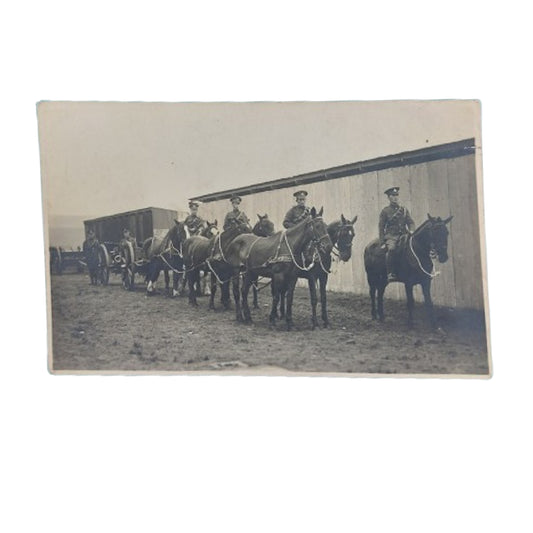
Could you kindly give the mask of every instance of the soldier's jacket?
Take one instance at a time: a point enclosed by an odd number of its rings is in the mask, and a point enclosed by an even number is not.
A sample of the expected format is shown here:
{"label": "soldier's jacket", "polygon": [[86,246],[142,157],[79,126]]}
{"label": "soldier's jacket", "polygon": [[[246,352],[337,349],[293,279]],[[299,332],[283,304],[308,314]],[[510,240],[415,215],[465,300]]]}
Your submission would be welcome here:
{"label": "soldier's jacket", "polygon": [[286,214],[285,218],[283,222],[283,226],[287,229],[295,225],[304,219],[310,212],[309,208],[306,206],[297,205],[292,207]]}
{"label": "soldier's jacket", "polygon": [[93,250],[99,246],[99,242],[98,239],[94,238],[90,238],[86,240],[85,240],[83,244],[83,252],[87,253]]}
{"label": "soldier's jacket", "polygon": [[184,223],[188,228],[191,235],[196,235],[200,233],[203,228],[204,228],[205,224],[203,219],[196,215],[190,214],[185,219]]}
{"label": "soldier's jacket", "polygon": [[389,205],[382,210],[379,220],[379,237],[382,242],[391,237],[398,237],[407,232],[407,230],[414,231],[415,225],[408,210],[402,206],[395,206]]}
{"label": "soldier's jacket", "polygon": [[98,261],[98,253],[99,241],[95,238],[90,238],[85,240],[82,247],[86,262],[89,269],[92,270],[97,267]]}
{"label": "soldier's jacket", "polygon": [[241,211],[235,212],[236,211],[232,211],[228,213],[227,213],[225,218],[224,223],[223,229],[225,230],[229,228],[231,225],[233,220],[236,220],[244,223],[249,225],[249,220],[245,213]]}

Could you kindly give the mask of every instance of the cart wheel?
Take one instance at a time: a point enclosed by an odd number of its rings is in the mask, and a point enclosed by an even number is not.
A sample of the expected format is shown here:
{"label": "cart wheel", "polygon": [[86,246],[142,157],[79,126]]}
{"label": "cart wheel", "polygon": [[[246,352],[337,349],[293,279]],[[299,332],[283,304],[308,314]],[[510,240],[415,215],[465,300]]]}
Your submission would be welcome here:
{"label": "cart wheel", "polygon": [[54,247],[50,249],[50,268],[51,274],[55,274],[60,275],[63,271],[62,259],[60,249]]}
{"label": "cart wheel", "polygon": [[98,277],[102,285],[108,285],[109,281],[110,267],[110,260],[108,252],[105,245],[101,244],[98,252],[99,256],[99,260]]}

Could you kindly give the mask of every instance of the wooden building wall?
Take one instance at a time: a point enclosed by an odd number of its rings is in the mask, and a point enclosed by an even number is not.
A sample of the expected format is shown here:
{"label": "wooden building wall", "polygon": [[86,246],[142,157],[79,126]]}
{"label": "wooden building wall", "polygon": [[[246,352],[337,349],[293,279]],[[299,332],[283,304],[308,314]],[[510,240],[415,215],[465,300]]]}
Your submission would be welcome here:
{"label": "wooden building wall", "polygon": [[[363,261],[363,251],[366,244],[377,237],[379,212],[389,203],[383,191],[394,185],[400,186],[400,202],[409,209],[416,224],[422,224],[428,213],[444,218],[453,213],[454,217],[450,225],[449,254],[450,258],[446,264],[435,264],[441,274],[433,280],[432,293],[436,304],[454,307],[483,309],[483,291],[480,254],[475,164],[474,153],[449,159],[441,159],[297,186],[282,188],[243,196],[241,207],[254,224],[258,215],[267,213],[278,231],[282,228],[282,221],[287,210],[294,204],[292,195],[294,191],[304,188],[309,192],[308,206],[324,207],[324,219],[329,222],[340,218],[341,213],[348,218],[358,215],[351,259],[348,263],[334,263],[328,286],[329,290],[367,294],[368,290]],[[205,202],[200,208],[200,215],[211,220],[217,219],[221,227],[225,214],[232,208],[228,199]],[[390,284],[385,295],[390,298],[405,299],[403,284]],[[422,300],[421,290],[418,286],[415,290],[417,300]]]}

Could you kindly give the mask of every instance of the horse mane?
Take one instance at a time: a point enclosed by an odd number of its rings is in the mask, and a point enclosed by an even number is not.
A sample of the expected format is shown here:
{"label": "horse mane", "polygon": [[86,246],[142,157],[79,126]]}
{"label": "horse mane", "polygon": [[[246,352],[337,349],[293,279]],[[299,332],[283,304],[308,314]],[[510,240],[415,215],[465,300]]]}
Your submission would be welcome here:
{"label": "horse mane", "polygon": [[428,219],[426,219],[423,223],[416,228],[413,233],[413,236],[418,236],[422,231],[426,229],[426,228],[432,221]]}
{"label": "horse mane", "polygon": [[339,230],[342,225],[342,223],[340,219],[336,220],[331,223],[327,225],[327,231],[333,244],[335,244],[338,238],[339,232]]}

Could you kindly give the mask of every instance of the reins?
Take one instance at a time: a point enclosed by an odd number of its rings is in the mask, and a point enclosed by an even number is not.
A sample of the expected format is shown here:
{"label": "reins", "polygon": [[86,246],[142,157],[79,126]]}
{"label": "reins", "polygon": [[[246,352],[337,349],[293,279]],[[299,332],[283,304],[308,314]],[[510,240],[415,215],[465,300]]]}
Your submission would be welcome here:
{"label": "reins", "polygon": [[[423,266],[421,263],[420,259],[416,253],[414,249],[412,241],[413,241],[413,235],[410,235],[408,241],[409,239],[409,244],[410,250],[417,262],[418,266],[422,272],[428,276],[433,279],[434,278],[440,274],[440,272],[436,271],[432,272],[428,272]],[[432,265],[432,269],[434,270],[434,266],[433,262],[430,256],[429,260],[430,259]]]}

